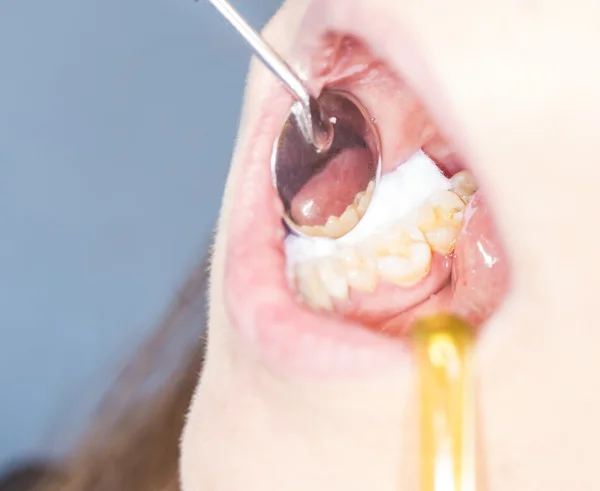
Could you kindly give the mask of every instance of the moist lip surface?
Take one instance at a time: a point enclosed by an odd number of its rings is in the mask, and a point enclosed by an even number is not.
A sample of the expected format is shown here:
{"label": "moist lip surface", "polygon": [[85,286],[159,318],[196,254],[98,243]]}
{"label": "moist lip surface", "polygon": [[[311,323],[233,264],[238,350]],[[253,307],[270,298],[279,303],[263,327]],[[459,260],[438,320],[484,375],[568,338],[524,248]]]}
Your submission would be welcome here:
{"label": "moist lip surface", "polygon": [[[231,215],[226,268],[226,302],[233,324],[252,340],[267,359],[287,368],[330,373],[339,372],[344,374],[395,363],[405,355],[403,346],[364,328],[368,321],[377,318],[379,330],[397,334],[402,332],[415,313],[431,309],[456,310],[467,316],[473,304],[459,296],[470,296],[468,284],[477,284],[480,319],[487,316],[488,282],[481,274],[488,273],[491,268],[481,254],[478,229],[487,230],[486,254],[498,252],[492,269],[496,275],[493,291],[496,296],[506,290],[506,263],[500,252],[493,226],[483,212],[487,213],[480,190],[469,206],[469,234],[462,233],[457,243],[454,262],[442,258],[434,269],[448,278],[452,267],[457,273],[457,278],[440,289],[438,284],[428,297],[407,311],[401,309],[407,293],[397,289],[369,297],[357,298],[344,317],[315,311],[298,303],[285,275],[284,238],[279,209],[275,205],[275,193],[270,183],[269,161],[273,138],[278,133],[288,108],[287,98],[271,98],[242,153],[240,194]],[[319,32],[318,37],[324,46],[337,48],[317,50],[311,53],[315,65],[328,67],[320,72],[313,71],[313,82],[318,88],[327,85],[350,91],[358,97],[376,118],[381,133],[384,173],[422,147],[451,176],[460,165],[460,160],[438,132],[419,100],[385,63],[373,58],[365,47],[354,38]],[[369,309],[371,317],[356,314],[367,302],[372,304]],[[470,258],[479,252],[481,260]],[[470,270],[462,277],[462,269]],[[460,282],[469,276],[469,283]],[[429,275],[424,281],[433,281]]]}

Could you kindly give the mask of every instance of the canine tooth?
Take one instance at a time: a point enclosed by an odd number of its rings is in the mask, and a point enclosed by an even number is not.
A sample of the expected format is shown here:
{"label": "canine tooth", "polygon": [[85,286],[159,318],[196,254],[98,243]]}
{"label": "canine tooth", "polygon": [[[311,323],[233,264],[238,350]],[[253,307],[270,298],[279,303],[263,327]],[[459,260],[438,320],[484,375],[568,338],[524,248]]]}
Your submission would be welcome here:
{"label": "canine tooth", "polygon": [[344,276],[344,272],[340,265],[336,263],[335,258],[325,258],[320,261],[319,262],[317,267],[320,278],[330,296],[342,300],[346,300],[348,297],[348,284]]}
{"label": "canine tooth", "polygon": [[468,201],[473,194],[477,191],[478,185],[474,175],[470,171],[462,170],[454,175],[450,180],[451,184],[451,189],[465,201]]}
{"label": "canine tooth", "polygon": [[318,271],[315,261],[309,261],[309,262],[298,265],[296,272],[296,276],[298,284],[298,289],[301,293],[303,297],[310,306],[314,308],[321,308],[327,310],[333,310],[332,301]]}
{"label": "canine tooth", "polygon": [[400,256],[392,255],[380,257],[377,260],[378,274],[385,280],[403,286],[409,286],[421,280],[428,274],[431,264],[431,250],[428,244],[424,242],[415,242],[409,245],[409,253],[405,256]]}

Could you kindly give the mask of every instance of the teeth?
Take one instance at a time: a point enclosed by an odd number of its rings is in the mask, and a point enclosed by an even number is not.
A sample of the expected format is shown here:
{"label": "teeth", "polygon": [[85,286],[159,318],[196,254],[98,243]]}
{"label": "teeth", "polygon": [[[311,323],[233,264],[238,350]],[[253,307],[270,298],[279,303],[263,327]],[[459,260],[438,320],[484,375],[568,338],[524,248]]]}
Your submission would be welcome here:
{"label": "teeth", "polygon": [[[433,162],[427,161],[425,156],[419,154],[382,181],[383,185],[374,196],[374,180],[364,192],[358,193],[340,217],[330,217],[324,226],[302,227],[303,233],[314,238],[291,237],[286,242],[290,271],[303,298],[314,308],[333,311],[335,302],[349,300],[353,292],[374,292],[381,281],[403,287],[416,284],[429,274],[434,253],[446,255],[453,252],[464,217],[466,205],[477,189],[477,184],[471,172],[461,171],[450,179],[443,177]],[[372,200],[376,208],[367,217],[371,222],[361,221],[353,233],[346,235],[362,218]]]}
{"label": "teeth", "polygon": [[347,282],[349,286],[357,290],[371,292],[375,290],[378,282],[377,265],[376,258],[367,254],[362,254],[357,248],[351,247],[347,247],[337,252],[337,256],[344,271]]}
{"label": "teeth", "polygon": [[444,191],[431,198],[419,211],[418,224],[419,228],[424,234],[428,243],[434,251],[443,254],[448,254],[453,251],[454,247],[462,222],[465,207],[465,203],[456,193],[449,191]]}
{"label": "teeth", "polygon": [[408,247],[408,254],[405,256],[400,256],[392,255],[380,257],[377,259],[378,272],[381,278],[389,282],[402,286],[409,286],[416,283],[425,277],[430,270],[432,253],[428,244],[424,242],[415,242]]}
{"label": "teeth", "polygon": [[299,231],[305,235],[313,237],[328,237],[334,239],[341,237],[353,229],[364,215],[371,201],[375,184],[374,180],[370,181],[366,190],[357,194],[354,199],[354,202],[348,206],[340,217],[330,216],[324,226],[303,226],[299,227]]}
{"label": "teeth", "polygon": [[[327,310],[333,310],[332,299],[347,300],[351,289],[366,292],[374,292],[380,280],[404,287],[412,285],[422,280],[430,271],[433,252],[448,254],[453,251],[463,218],[465,203],[458,195],[451,191],[442,191],[430,198],[418,211],[415,225],[394,226],[367,239],[358,246],[341,246],[331,255],[299,263],[295,270],[299,290],[311,306]],[[336,225],[345,220],[354,219],[358,215],[344,216],[349,213],[347,209]],[[331,218],[326,227],[334,223]]]}
{"label": "teeth", "polygon": [[349,288],[341,265],[334,259],[330,258],[320,259],[317,267],[321,280],[330,296],[337,299],[344,300],[348,299]]}
{"label": "teeth", "polygon": [[350,230],[356,226],[360,218],[357,210],[353,204],[347,207],[343,214],[339,217],[332,216],[328,218],[326,225],[324,227],[324,231],[325,235],[331,238],[337,238],[343,236]]}
{"label": "teeth", "polygon": [[368,185],[366,192],[358,193],[355,199],[355,206],[357,211],[360,218],[364,215],[371,201],[373,195],[373,191],[375,186],[375,181],[371,180]]}
{"label": "teeth", "polygon": [[473,174],[470,171],[464,170],[457,173],[450,179],[451,185],[451,190],[463,199],[463,201],[468,202],[471,197],[478,189],[478,185]]}
{"label": "teeth", "polygon": [[304,298],[311,307],[318,309],[332,310],[333,307],[331,299],[319,272],[316,262],[312,261],[298,265],[296,273],[297,283],[298,289]]}

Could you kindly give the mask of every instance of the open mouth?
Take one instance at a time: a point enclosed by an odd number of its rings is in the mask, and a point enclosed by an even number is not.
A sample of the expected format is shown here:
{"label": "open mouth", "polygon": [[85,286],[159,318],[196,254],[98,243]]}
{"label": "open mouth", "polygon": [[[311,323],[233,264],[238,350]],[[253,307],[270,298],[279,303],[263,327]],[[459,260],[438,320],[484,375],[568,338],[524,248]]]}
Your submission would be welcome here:
{"label": "open mouth", "polygon": [[[403,350],[398,340],[418,316],[434,312],[455,313],[480,328],[500,305],[509,287],[509,268],[482,189],[452,141],[441,132],[416,93],[387,63],[376,56],[357,34],[323,28],[308,53],[311,87],[318,92],[325,88],[346,91],[354,95],[375,119],[382,146],[382,175],[379,187],[356,193],[353,204],[327,222],[333,238],[298,236],[286,232],[269,173],[269,153],[289,106],[289,99],[276,97],[262,117],[262,131],[250,140],[251,148],[243,157],[239,198],[234,206],[226,267],[226,299],[233,322],[259,346],[269,358],[291,366],[329,371],[346,370],[397,356]],[[337,239],[345,216],[363,218],[350,233]],[[328,188],[326,175],[318,185]]]}

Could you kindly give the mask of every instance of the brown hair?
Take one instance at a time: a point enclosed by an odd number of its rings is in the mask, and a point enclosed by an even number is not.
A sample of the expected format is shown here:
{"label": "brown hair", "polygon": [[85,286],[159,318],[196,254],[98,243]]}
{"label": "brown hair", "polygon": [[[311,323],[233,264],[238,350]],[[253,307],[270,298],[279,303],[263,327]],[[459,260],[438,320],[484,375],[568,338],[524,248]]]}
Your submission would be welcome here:
{"label": "brown hair", "polygon": [[179,456],[178,448],[187,410],[203,363],[206,314],[206,290],[209,260],[205,260],[193,273],[178,294],[167,314],[159,325],[156,334],[140,347],[134,362],[126,366],[98,409],[89,428],[78,443],[73,447],[60,466],[59,478],[52,478],[35,487],[35,491],[175,491],[179,489],[178,465]]}

